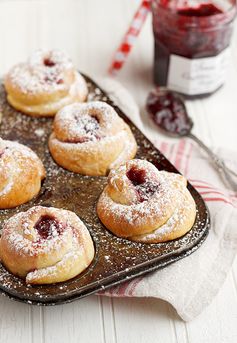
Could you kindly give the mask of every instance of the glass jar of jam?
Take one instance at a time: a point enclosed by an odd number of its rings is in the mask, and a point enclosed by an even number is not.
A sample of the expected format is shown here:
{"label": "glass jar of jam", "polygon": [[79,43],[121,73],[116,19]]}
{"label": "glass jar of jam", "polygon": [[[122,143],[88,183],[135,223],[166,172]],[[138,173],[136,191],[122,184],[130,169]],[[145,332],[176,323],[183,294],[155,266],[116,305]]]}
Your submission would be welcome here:
{"label": "glass jar of jam", "polygon": [[233,24],[236,13],[236,0],[152,0],[151,4],[153,17],[153,27],[155,43],[154,81],[159,86],[165,86],[170,89],[192,97],[210,95],[224,84],[230,51],[229,47],[233,28]]}

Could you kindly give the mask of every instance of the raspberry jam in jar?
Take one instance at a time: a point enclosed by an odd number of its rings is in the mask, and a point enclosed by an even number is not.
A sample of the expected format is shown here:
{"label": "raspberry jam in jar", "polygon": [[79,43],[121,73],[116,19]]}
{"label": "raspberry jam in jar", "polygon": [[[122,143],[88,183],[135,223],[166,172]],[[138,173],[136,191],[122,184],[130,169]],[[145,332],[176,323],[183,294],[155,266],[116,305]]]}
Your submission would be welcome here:
{"label": "raspberry jam in jar", "polygon": [[225,80],[229,56],[229,47],[233,28],[233,24],[236,14],[236,0],[152,0],[153,26],[155,41],[155,52],[154,75],[155,83],[159,86],[165,86],[172,90],[176,91],[191,97],[210,95],[222,86]]}

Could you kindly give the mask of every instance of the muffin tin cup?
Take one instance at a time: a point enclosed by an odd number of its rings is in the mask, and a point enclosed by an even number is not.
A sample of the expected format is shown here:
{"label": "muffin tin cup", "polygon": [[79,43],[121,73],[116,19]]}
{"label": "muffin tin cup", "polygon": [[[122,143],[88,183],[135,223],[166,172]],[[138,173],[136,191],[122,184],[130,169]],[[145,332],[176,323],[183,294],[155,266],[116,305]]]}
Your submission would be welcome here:
{"label": "muffin tin cup", "polygon": [[[83,273],[72,279],[58,284],[30,286],[10,273],[0,264],[0,292],[12,299],[39,305],[52,305],[69,302],[123,282],[152,271],[162,268],[191,254],[201,246],[208,234],[210,223],[210,218],[208,210],[200,194],[188,183],[188,188],[196,202],[197,214],[195,222],[191,230],[183,237],[166,243],[150,244],[132,242],[126,239],[118,238],[108,231],[99,220],[96,213],[96,203],[107,182],[107,177],[92,177],[76,174],[63,169],[54,162],[48,150],[48,138],[52,129],[53,118],[32,118],[16,111],[7,102],[4,87],[0,86],[0,107],[3,114],[0,129],[0,136],[5,139],[15,140],[32,148],[42,160],[47,172],[47,176],[43,183],[39,195],[26,204],[10,210],[0,210],[0,228],[6,219],[21,211],[25,211],[34,205],[51,206],[74,211],[84,222],[91,234],[95,245],[95,256],[90,266]],[[88,101],[98,100],[106,102],[114,107],[117,112],[129,125],[138,143],[138,151],[136,157],[150,161],[159,169],[171,172],[178,172],[174,166],[151,143],[113,102],[105,92],[93,81],[88,77],[84,75],[89,89]]]}

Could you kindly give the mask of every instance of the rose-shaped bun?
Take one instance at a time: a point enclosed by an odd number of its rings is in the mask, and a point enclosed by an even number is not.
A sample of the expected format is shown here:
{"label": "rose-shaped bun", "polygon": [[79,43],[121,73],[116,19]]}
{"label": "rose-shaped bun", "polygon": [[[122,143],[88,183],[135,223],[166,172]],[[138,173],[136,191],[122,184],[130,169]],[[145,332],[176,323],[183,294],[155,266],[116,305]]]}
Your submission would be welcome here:
{"label": "rose-shaped bun", "polygon": [[82,104],[77,103],[67,106],[57,113],[54,120],[53,132],[49,139],[49,148],[52,155],[56,162],[64,168],[77,173],[94,176],[106,175],[110,169],[118,166],[135,156],[137,149],[136,141],[128,125],[122,120],[111,106],[104,102],[96,101]]}
{"label": "rose-shaped bun", "polygon": [[58,110],[67,105],[76,101],[78,102],[85,101],[88,93],[87,86],[85,80],[76,70],[68,56],[63,52],[56,50],[46,51],[38,50],[31,55],[27,62],[15,65],[7,74],[4,82],[7,93],[8,102],[16,109],[21,111],[26,114],[33,116],[53,116]]}
{"label": "rose-shaped bun", "polygon": [[2,234],[0,241],[0,253],[1,261],[6,268],[15,275],[26,279],[26,282],[32,284],[47,284],[65,281],[74,277],[79,274],[89,266],[94,256],[94,246],[88,230],[75,213],[66,210],[53,208],[48,208],[40,206],[36,206],[25,212],[18,213],[5,222],[3,227]]}
{"label": "rose-shaped bun", "polygon": [[181,175],[164,171],[160,171],[153,165],[149,162],[141,160],[131,160],[121,166],[117,169],[111,171],[108,178],[108,183],[100,197],[97,206],[97,212],[100,219],[105,226],[107,228],[117,236],[127,238],[134,241],[149,243],[157,243],[172,240],[184,235],[192,228],[196,215],[196,207],[193,199],[187,188],[187,180]]}
{"label": "rose-shaped bun", "polygon": [[36,154],[29,148],[23,145],[13,141],[3,140],[0,137],[0,209],[13,208],[29,201],[39,193],[42,181],[45,177],[46,173],[43,164]]}

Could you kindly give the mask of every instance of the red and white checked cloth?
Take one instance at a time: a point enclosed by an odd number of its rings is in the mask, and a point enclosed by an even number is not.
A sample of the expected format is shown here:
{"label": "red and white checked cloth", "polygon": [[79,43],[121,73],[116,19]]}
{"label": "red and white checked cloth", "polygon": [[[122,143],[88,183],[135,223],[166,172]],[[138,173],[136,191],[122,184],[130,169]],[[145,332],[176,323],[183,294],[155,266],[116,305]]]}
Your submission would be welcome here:
{"label": "red and white checked cloth", "polygon": [[[230,269],[237,252],[237,195],[226,189],[222,181],[203,152],[193,143],[189,139],[175,140],[173,145],[160,141],[158,131],[155,135],[150,134],[148,138],[152,141],[179,170],[184,174],[203,197],[209,208],[211,216],[212,224],[209,236],[200,249],[191,255],[163,269],[112,288],[100,293],[107,296],[118,297],[151,297],[163,299],[173,305],[182,319],[188,321],[200,314],[211,302],[223,284]],[[137,106],[127,91],[119,83],[107,79],[100,83],[103,88],[107,90],[110,95],[115,101],[130,117],[133,122],[142,130],[143,127]],[[233,153],[219,150],[220,154],[233,168],[237,169],[237,153]]]}

